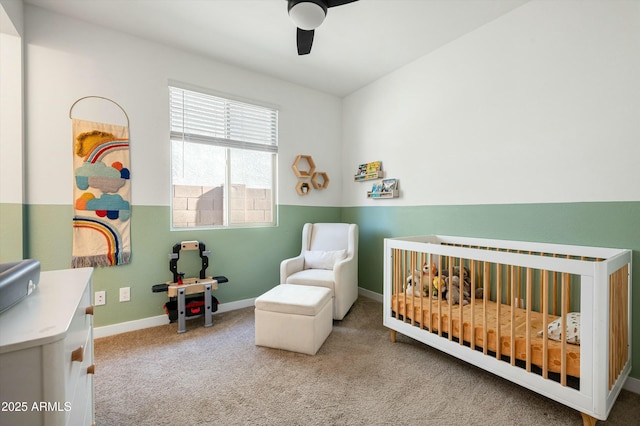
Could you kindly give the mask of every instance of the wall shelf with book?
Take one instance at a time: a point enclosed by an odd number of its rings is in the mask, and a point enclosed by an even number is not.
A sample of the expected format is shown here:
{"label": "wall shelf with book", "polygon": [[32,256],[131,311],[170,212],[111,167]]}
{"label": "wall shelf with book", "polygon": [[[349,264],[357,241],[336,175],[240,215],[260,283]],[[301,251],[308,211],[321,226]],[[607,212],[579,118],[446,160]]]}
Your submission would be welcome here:
{"label": "wall shelf with book", "polygon": [[392,190],[394,191],[382,192],[378,192],[368,191],[367,194],[367,198],[374,199],[385,199],[398,198],[399,196],[399,191],[397,190]]}
{"label": "wall shelf with book", "polygon": [[367,192],[367,198],[374,199],[386,199],[397,198],[399,197],[398,180],[396,179],[385,179],[378,183],[374,183],[371,190]]}
{"label": "wall shelf with book", "polygon": [[384,177],[384,173],[381,169],[382,162],[380,160],[375,162],[365,163],[359,165],[356,175],[354,177],[354,182],[360,182],[378,179],[382,179]]}

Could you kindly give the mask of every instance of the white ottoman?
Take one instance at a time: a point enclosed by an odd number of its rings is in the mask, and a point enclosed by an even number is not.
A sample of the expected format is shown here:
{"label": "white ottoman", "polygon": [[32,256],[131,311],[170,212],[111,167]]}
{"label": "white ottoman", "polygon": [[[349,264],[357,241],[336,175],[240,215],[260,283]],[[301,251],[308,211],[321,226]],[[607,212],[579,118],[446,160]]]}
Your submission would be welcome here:
{"label": "white ottoman", "polygon": [[255,300],[255,344],[257,345],[314,355],[318,350],[332,331],[333,319],[331,297],[331,290],[324,287],[284,284],[280,284],[259,297]]}

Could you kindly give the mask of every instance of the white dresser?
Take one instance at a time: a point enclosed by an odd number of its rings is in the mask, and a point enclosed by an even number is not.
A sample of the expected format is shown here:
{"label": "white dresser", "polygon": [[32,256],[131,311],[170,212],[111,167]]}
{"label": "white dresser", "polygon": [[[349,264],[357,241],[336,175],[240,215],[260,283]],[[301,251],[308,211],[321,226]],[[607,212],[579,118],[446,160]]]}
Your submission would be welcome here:
{"label": "white dresser", "polygon": [[92,268],[76,269],[42,272],[37,290],[21,302],[0,315],[0,425],[51,425],[88,426],[94,424],[93,373],[94,369],[93,340],[93,307],[91,303],[91,284]]}

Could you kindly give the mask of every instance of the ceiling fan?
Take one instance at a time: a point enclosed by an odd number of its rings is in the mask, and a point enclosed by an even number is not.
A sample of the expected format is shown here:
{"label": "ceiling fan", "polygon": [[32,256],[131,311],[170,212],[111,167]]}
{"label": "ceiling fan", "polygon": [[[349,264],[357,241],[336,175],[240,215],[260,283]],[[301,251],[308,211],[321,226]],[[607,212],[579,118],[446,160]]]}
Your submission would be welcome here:
{"label": "ceiling fan", "polygon": [[288,0],[288,12],[291,18],[297,26],[297,49],[299,55],[305,55],[310,53],[313,42],[314,35],[314,31],[324,20],[326,16],[328,8],[339,6],[357,1],[358,0]]}

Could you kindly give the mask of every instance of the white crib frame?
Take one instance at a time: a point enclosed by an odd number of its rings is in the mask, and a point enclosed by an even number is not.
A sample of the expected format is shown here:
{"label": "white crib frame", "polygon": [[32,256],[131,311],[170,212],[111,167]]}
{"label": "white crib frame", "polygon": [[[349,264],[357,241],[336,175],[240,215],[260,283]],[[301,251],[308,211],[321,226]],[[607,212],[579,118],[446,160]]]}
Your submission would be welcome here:
{"label": "white crib frame", "polygon": [[[631,370],[631,281],[632,273],[631,266],[632,250],[473,238],[434,235],[384,239],[384,270],[383,325],[392,330],[392,341],[395,331],[403,334],[577,410],[581,412],[585,424],[595,424],[595,419],[606,420]],[[581,311],[580,381],[579,390],[566,386],[487,355],[393,317],[391,304],[392,294],[393,268],[392,257],[393,249],[398,249],[510,265],[581,275],[580,307]],[[609,342],[609,275],[627,265],[629,269],[628,296],[628,354],[627,361],[614,384],[609,391],[609,344],[594,344],[594,342]],[[473,246],[487,247],[537,253],[554,253],[601,259],[601,261],[580,260],[469,248]],[[468,247],[441,245],[442,243],[463,245]]]}

